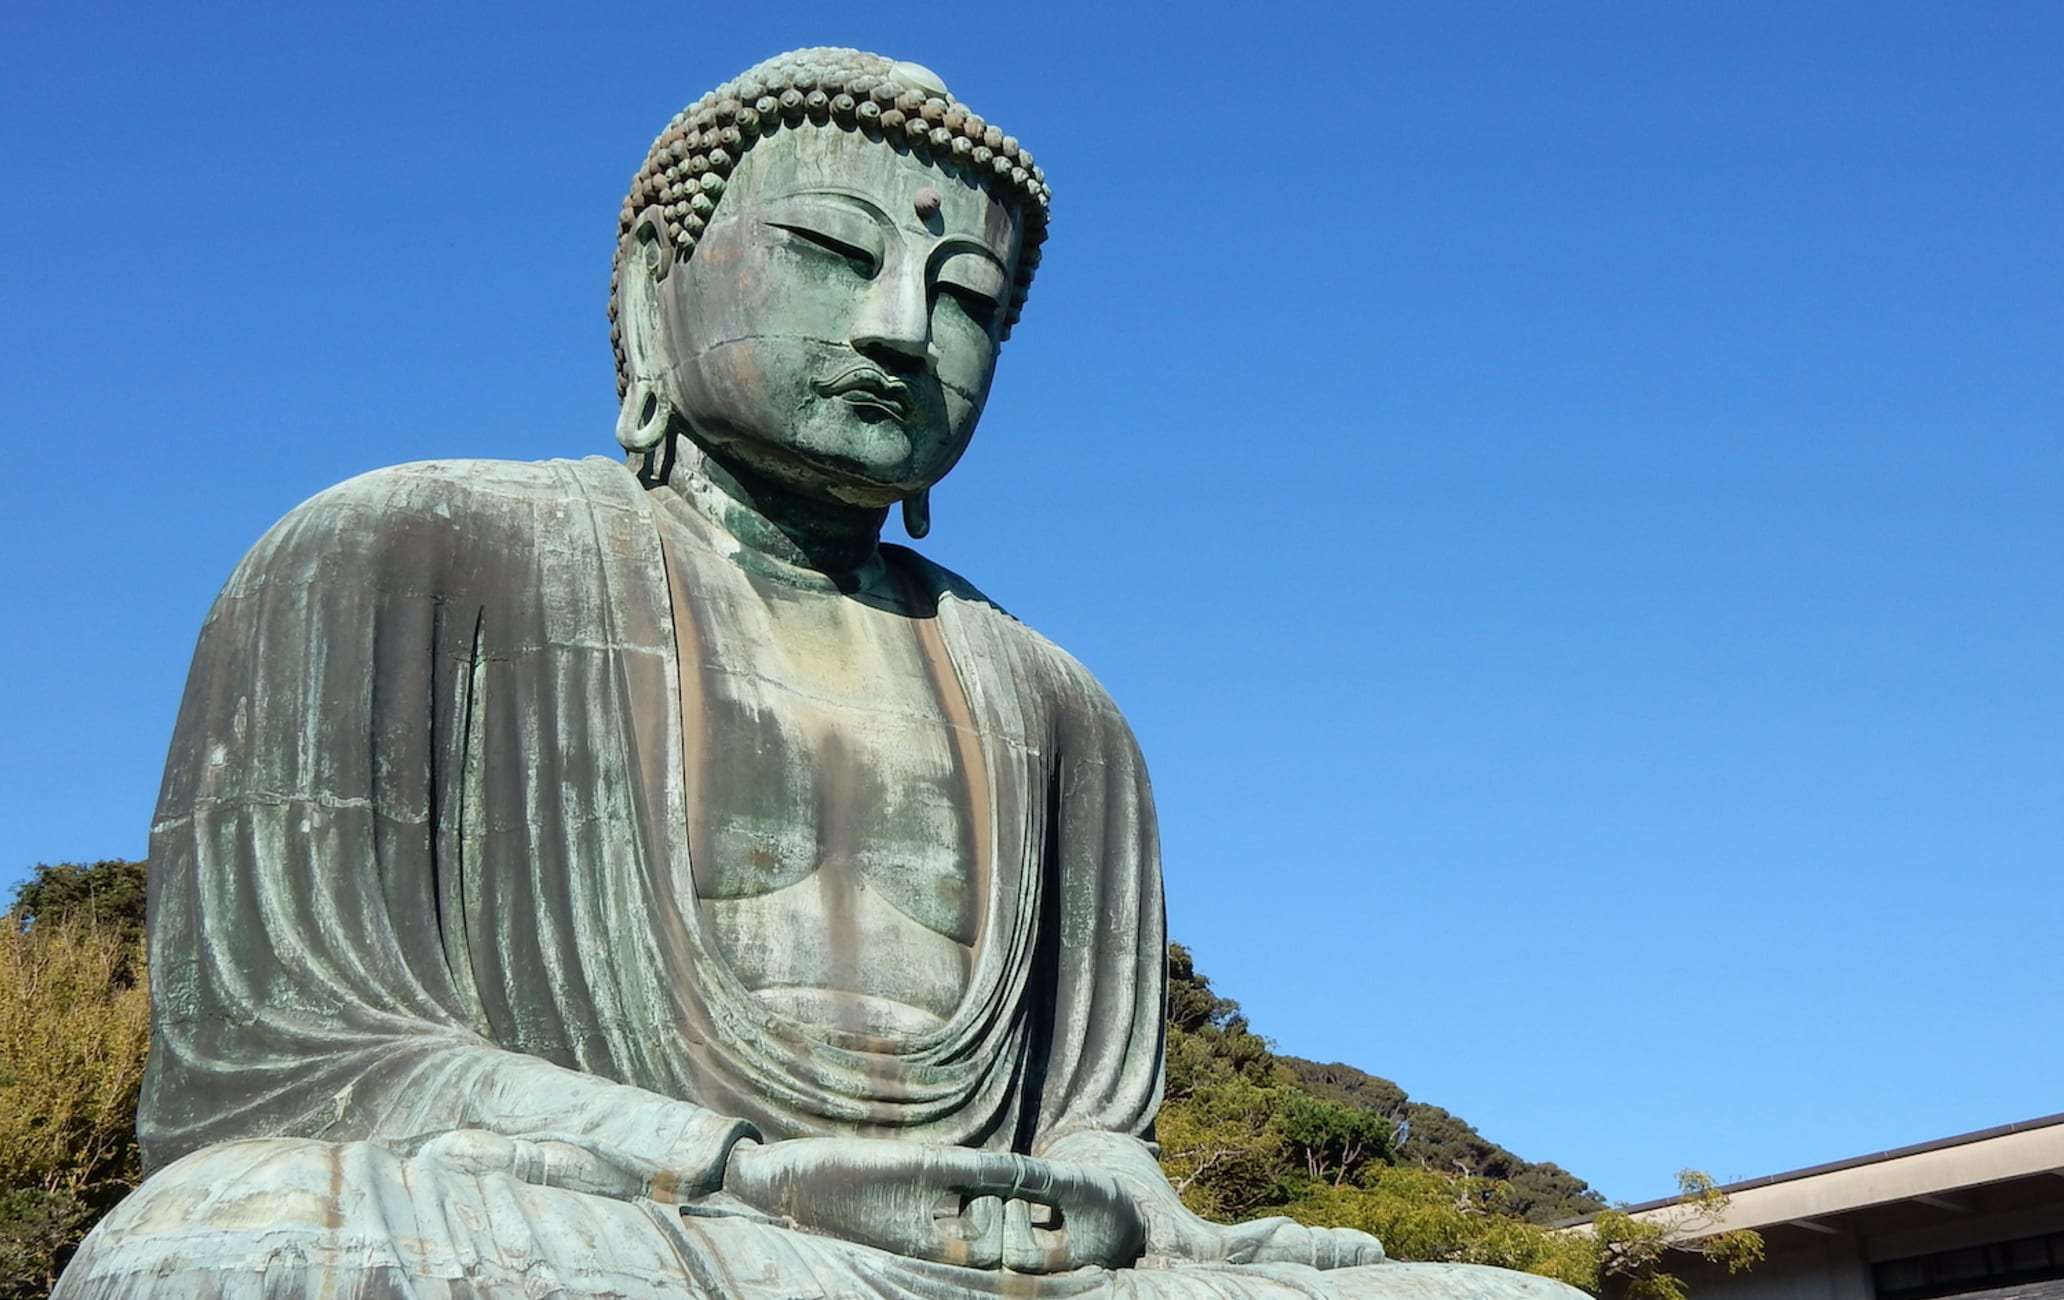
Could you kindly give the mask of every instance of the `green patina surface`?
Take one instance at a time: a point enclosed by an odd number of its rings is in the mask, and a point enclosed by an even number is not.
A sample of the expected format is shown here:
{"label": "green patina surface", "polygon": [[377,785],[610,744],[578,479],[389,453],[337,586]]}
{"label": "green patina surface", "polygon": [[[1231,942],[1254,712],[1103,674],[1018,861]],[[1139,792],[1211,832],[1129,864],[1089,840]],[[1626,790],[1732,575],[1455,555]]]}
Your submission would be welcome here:
{"label": "green patina surface", "polygon": [[751,72],[668,127],[626,202],[614,297],[628,462],[432,463],[378,471],[320,495],[277,525],[234,573],[202,630],[152,838],[155,1042],[139,1125],[155,1173],[80,1251],[60,1294],[420,1294],[1063,1296],[1108,1290],[1190,1297],[1544,1297],[1565,1287],[1497,1270],[1385,1263],[1372,1237],[1276,1220],[1217,1226],[1186,1211],[1158,1171],[1150,1142],[1160,1093],[1165,949],[1155,828],[1144,768],[1122,717],[1086,671],[951,574],[879,538],[892,505],[921,536],[929,490],[967,450],[1046,227],[1044,173],[919,68],[846,51],[812,51]]}

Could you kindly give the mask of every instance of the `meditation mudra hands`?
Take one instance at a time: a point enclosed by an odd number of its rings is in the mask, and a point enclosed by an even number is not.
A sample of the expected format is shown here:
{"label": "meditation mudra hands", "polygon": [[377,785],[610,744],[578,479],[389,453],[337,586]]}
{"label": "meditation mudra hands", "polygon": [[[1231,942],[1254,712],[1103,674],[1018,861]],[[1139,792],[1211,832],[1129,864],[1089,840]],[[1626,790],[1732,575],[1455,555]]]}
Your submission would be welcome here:
{"label": "meditation mudra hands", "polygon": [[870,1246],[910,1259],[1039,1275],[1090,1266],[1125,1268],[1147,1256],[1204,1263],[1296,1263],[1327,1269],[1378,1263],[1385,1255],[1376,1238],[1352,1229],[1313,1228],[1279,1216],[1225,1226],[1209,1222],[1183,1207],[1172,1188],[1135,1189],[1131,1181],[1082,1165],[1013,1154],[887,1139],[801,1138],[765,1144],[742,1140],[731,1149],[720,1190],[699,1197],[660,1165],[552,1137],[517,1139],[477,1130],[460,1130],[432,1138],[418,1153],[472,1173],[500,1172],[525,1181],[620,1199],[652,1197],[699,1216],[753,1215],[804,1232]]}
{"label": "meditation mudra hands", "polygon": [[1145,1246],[1145,1221],[1118,1179],[1096,1170],[1018,1155],[886,1139],[802,1138],[763,1145],[747,1141],[734,1146],[724,1176],[724,1191],[765,1214],[803,1230],[872,1246],[906,1257],[977,1268],[1048,1274],[1086,1266],[1125,1267],[1137,1261]]}
{"label": "meditation mudra hands", "polygon": [[1313,1228],[1279,1216],[1231,1225],[1214,1224],[1189,1211],[1164,1182],[1146,1190],[1124,1178],[1084,1165],[1018,1155],[882,1139],[808,1138],[761,1145],[745,1141],[733,1148],[723,1190],[763,1213],[803,1230],[876,1247],[907,1257],[988,1269],[1047,1274],[1088,1266],[1128,1268],[1147,1256],[1203,1263],[1296,1263],[1327,1269],[1378,1263],[1386,1257],[1377,1238],[1352,1229]]}

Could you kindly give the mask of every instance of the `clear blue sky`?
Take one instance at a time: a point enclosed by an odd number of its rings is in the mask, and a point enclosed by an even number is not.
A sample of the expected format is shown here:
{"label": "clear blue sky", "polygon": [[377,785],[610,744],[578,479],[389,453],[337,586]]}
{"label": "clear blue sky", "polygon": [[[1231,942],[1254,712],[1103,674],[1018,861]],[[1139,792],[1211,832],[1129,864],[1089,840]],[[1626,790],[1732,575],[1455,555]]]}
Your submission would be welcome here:
{"label": "clear blue sky", "polygon": [[937,497],[931,552],[1084,659],[1125,706],[1147,750],[1161,807],[1173,931],[1284,1050],[1363,1066],[1628,1200],[1664,1193],[1681,1165],[1742,1178],[2064,1109],[2058,934],[2064,884],[2064,8],[2053,4],[416,5],[107,6],[12,5],[0,22],[0,540],[8,554],[0,596],[0,885],[39,861],[140,855],[187,656],[210,595],[263,527],[312,492],[364,469],[417,458],[611,453],[614,397],[603,307],[618,202],[650,139],[679,105],[773,51],[844,42],[923,62],[1036,151],[1056,190],[1054,239],[973,452]]}

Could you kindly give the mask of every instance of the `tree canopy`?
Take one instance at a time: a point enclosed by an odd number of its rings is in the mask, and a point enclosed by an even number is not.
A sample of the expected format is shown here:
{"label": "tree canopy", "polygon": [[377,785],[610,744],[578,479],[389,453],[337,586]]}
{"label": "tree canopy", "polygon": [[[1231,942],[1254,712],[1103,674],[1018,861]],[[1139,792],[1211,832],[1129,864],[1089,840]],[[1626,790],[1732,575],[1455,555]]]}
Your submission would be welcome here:
{"label": "tree canopy", "polygon": [[[1381,1238],[1391,1258],[1487,1264],[1536,1272],[1599,1293],[1639,1300],[1683,1300],[1683,1286],[1666,1266],[1690,1228],[1708,1229],[1726,1199],[1702,1174],[1683,1175],[1684,1204],[1659,1221],[1614,1210],[1586,1183],[1558,1165],[1525,1161],[1443,1108],[1413,1101],[1398,1084],[1348,1065],[1279,1055],[1251,1027],[1236,1001],[1217,993],[1184,947],[1170,944],[1167,1095],[1158,1128],[1164,1171],[1194,1211],[1223,1220],[1279,1213],[1306,1223],[1359,1228]],[[1760,1258],[1761,1239],[1751,1231],[1701,1237],[1692,1248],[1737,1268]],[[1552,1223],[1589,1214],[1591,1221],[1583,1231],[1557,1230]]]}
{"label": "tree canopy", "polygon": [[47,1294],[65,1260],[93,1223],[136,1185],[142,1172],[133,1123],[148,1040],[148,1004],[142,943],[144,915],[143,863],[109,861],[41,867],[19,888],[0,928],[0,1300]]}

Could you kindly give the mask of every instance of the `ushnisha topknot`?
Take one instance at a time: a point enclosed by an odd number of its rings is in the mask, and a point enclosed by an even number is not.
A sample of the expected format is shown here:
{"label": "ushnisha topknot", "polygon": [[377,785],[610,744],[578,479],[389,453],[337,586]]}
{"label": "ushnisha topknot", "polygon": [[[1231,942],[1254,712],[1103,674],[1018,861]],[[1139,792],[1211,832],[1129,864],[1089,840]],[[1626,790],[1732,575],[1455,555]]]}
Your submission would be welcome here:
{"label": "ushnisha topknot", "polygon": [[1006,337],[1021,313],[1049,222],[1050,190],[1030,151],[951,96],[937,76],[924,67],[852,49],[821,47],[793,51],[766,60],[688,106],[659,134],[633,182],[620,214],[618,251],[612,268],[610,312],[620,398],[629,386],[628,367],[616,321],[618,283],[633,222],[649,206],[661,205],[667,237],[679,261],[690,257],[738,159],[758,140],[779,131],[809,127],[857,130],[892,147],[908,149],[973,179],[1015,202],[1022,219],[1022,249],[1003,328]]}

